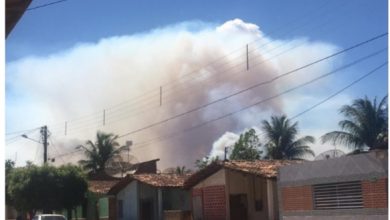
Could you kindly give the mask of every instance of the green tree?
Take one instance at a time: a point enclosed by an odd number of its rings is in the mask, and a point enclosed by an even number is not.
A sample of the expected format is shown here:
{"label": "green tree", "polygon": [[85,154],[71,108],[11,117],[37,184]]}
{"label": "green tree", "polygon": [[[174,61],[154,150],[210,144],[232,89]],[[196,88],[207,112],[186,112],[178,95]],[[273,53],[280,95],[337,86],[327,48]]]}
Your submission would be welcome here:
{"label": "green tree", "polygon": [[195,167],[199,170],[204,168],[208,165],[214,162],[215,162],[219,161],[219,157],[218,156],[216,157],[211,157],[207,156],[197,160],[195,162]]}
{"label": "green tree", "polygon": [[360,152],[364,147],[368,147],[370,149],[388,149],[387,133],[388,125],[388,113],[387,96],[385,96],[378,104],[376,98],[372,101],[367,98],[354,100],[351,105],[345,105],[341,107],[340,112],[345,118],[338,123],[342,131],[334,131],[327,133],[321,137],[322,143],[331,142],[334,144],[339,144],[344,145]]}
{"label": "green tree", "polygon": [[15,166],[15,162],[11,160],[7,159],[5,163],[5,179],[6,197],[6,205],[12,205],[12,200],[8,192],[8,181],[10,173],[11,173]]}
{"label": "green tree", "polygon": [[8,192],[13,201],[13,204],[17,210],[24,211],[28,211],[30,214],[30,216],[34,216],[37,210],[43,210],[45,213],[49,210],[54,210],[60,207],[59,201],[57,197],[58,190],[56,190],[56,179],[54,178],[55,174],[55,168],[50,166],[38,167],[34,165],[27,166],[29,167],[16,168],[9,174],[8,187]]}
{"label": "green tree", "polygon": [[68,219],[72,219],[72,210],[85,201],[85,196],[88,189],[86,178],[84,174],[80,168],[75,166],[70,165],[66,165],[58,168],[58,176],[59,180],[58,180],[60,192],[59,197],[61,201],[61,206],[67,210],[68,215]]}
{"label": "green tree", "polygon": [[255,130],[252,127],[251,129],[240,135],[239,140],[235,143],[231,154],[230,155],[230,160],[257,160],[261,158],[262,151],[259,150],[261,144]]}
{"label": "green tree", "polygon": [[267,149],[267,158],[274,159],[301,159],[308,154],[313,155],[314,157],[314,153],[307,144],[314,143],[315,141],[314,137],[310,136],[305,136],[301,138],[297,139],[298,131],[298,123],[296,122],[292,124],[288,118],[284,116],[272,116],[270,122],[266,120],[262,120],[262,130],[264,131],[265,135],[266,142],[265,146]]}
{"label": "green tree", "polygon": [[96,137],[95,143],[90,140],[86,141],[86,146],[78,146],[84,149],[84,152],[87,158],[86,160],[79,160],[80,165],[82,165],[84,169],[91,171],[95,173],[104,170],[106,162],[113,157],[119,155],[123,151],[129,149],[125,146],[119,147],[119,143],[116,141],[118,137],[117,135],[104,133],[98,131]]}
{"label": "green tree", "polygon": [[18,210],[24,212],[29,212],[30,216],[34,216],[37,210],[42,210],[44,214],[54,210],[60,210],[64,208],[74,207],[81,203],[84,199],[84,196],[87,191],[87,183],[83,174],[80,168],[68,165],[58,168],[46,165],[42,167],[32,165],[27,167],[15,168],[11,171],[7,180],[8,188],[7,190],[13,201],[13,206]]}

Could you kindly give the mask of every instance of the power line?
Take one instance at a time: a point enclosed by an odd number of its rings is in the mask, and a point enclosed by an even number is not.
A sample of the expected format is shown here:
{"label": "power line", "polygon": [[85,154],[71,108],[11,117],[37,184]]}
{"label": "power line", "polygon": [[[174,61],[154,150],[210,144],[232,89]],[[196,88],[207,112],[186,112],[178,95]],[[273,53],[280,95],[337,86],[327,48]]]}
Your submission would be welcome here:
{"label": "power line", "polygon": [[[39,129],[41,128],[37,128],[35,129],[26,130],[15,136],[10,138],[6,139],[6,142],[8,142],[7,144],[13,143],[14,142],[20,139],[22,139],[22,134],[26,134],[24,135],[30,134],[34,132]],[[25,132],[25,131],[29,131],[30,132]]]}
{"label": "power line", "polygon": [[52,157],[54,158],[62,157],[66,156],[76,153],[83,151],[84,150],[80,149],[78,150],[72,151],[67,153],[59,154]]}
{"label": "power line", "polygon": [[7,136],[15,134],[20,134],[26,132],[30,132],[31,131],[40,129],[42,127],[38,127],[36,128],[31,129],[16,131],[11,132],[4,134]]}
{"label": "power line", "polygon": [[[279,29],[282,30],[287,33],[296,30],[305,26],[309,23],[313,21],[313,19],[305,19],[307,20],[304,25],[300,25],[295,27],[291,25],[287,25],[287,27],[294,27],[289,29],[292,29],[290,30],[286,29],[286,25],[282,25],[278,28],[275,28],[275,30],[270,32],[270,33],[279,32]],[[208,66],[229,56],[241,50],[243,48],[241,47],[226,55],[218,58],[207,65]],[[326,2],[318,7],[315,11],[319,11],[323,9],[327,4],[328,6],[328,2]],[[200,70],[195,70],[184,75],[184,77],[182,76],[184,78],[188,75],[189,77],[193,73],[197,72]],[[294,21],[290,20],[289,19],[289,23],[294,23],[297,20],[302,19],[300,18],[302,17],[306,17],[306,15],[293,20]],[[253,44],[263,39],[261,38],[260,38],[248,43],[249,44]],[[167,86],[168,84],[172,84],[176,82],[170,81],[162,85]],[[62,1],[59,1],[48,4],[47,5],[49,5],[61,2]],[[271,42],[268,42],[264,44],[261,46],[263,47]],[[329,12],[325,11],[319,14],[327,13]],[[144,94],[139,97],[142,97],[147,94],[144,93]],[[155,92],[157,90],[151,90],[151,92]],[[63,123],[60,124],[61,128]],[[42,7],[46,5],[44,5],[43,5],[39,7]],[[314,10],[310,10],[311,13]],[[116,106],[112,106],[113,109]],[[318,16],[318,13],[315,14]],[[94,120],[96,119],[92,119],[90,120]],[[51,127],[53,127],[52,124]],[[323,25],[318,25],[321,26]],[[132,101],[134,100],[133,98]]]}
{"label": "power line", "polygon": [[[49,141],[51,148],[52,148],[56,151],[58,155],[60,154],[58,149],[57,149],[56,145],[53,144],[53,139],[52,141],[51,136],[49,136],[50,143]],[[63,163],[65,164],[66,163],[62,157],[60,157]],[[50,158],[50,159],[54,159],[57,157],[53,156],[51,157]]]}
{"label": "power line", "polygon": [[[139,105],[134,109],[134,113],[131,111],[125,110],[127,111],[123,113],[119,112],[117,114],[107,111],[107,121],[110,120],[110,122],[106,122],[106,124],[110,124],[114,123],[118,121],[122,121],[123,118],[133,117],[147,112],[156,108],[160,108],[157,102],[159,97],[155,96],[155,100],[151,100],[150,104],[154,103],[153,108],[144,110],[142,108],[138,110]],[[101,113],[94,118],[89,118],[86,122],[76,126],[72,126],[71,121],[67,121],[68,130],[77,130],[93,126],[98,126],[98,124],[101,119]],[[296,48],[304,44],[304,41],[299,44],[295,43],[290,47],[283,51],[274,55],[273,56],[259,62],[255,62],[251,67],[255,67],[268,61],[279,56]],[[223,70],[217,73],[218,75],[224,73],[240,66],[241,63],[234,65]],[[164,103],[169,103],[175,100],[171,98],[163,98]],[[277,49],[286,44],[281,43],[270,51]],[[260,57],[265,54],[260,55],[251,56],[251,60]],[[197,86],[196,84],[192,86],[187,86],[182,90],[187,90],[190,88]],[[240,76],[237,74],[245,71],[240,71],[238,72],[232,72],[232,74],[236,74],[236,76]],[[63,129],[63,124],[62,126],[58,129]],[[215,74],[211,76],[214,77]],[[184,92],[179,92],[182,94]],[[287,43],[287,45],[291,43]],[[205,79],[208,81],[209,79]],[[244,63],[245,61],[241,62]]]}
{"label": "power line", "polygon": [[[160,109],[160,106],[155,102],[154,108],[146,109],[147,110],[141,109],[137,111],[126,112],[112,115],[112,113],[109,115],[107,111],[107,120],[106,124],[112,124],[121,121],[125,118],[136,117],[134,116],[140,115],[155,109]],[[301,44],[295,45],[267,59],[256,62],[251,67],[255,67],[266,62],[270,60],[294,49],[303,44],[302,42]],[[94,120],[93,122],[89,123],[88,122],[86,126],[83,125],[74,127],[74,125],[71,130],[77,130],[82,129],[86,127],[90,127],[87,125],[97,125],[98,121],[99,120]],[[188,90],[189,88],[191,91],[185,92],[180,92],[181,95],[191,92],[192,92],[192,88],[199,85],[195,85],[193,86],[188,86],[184,89]],[[170,103],[176,99],[165,98],[167,99],[163,99],[164,103]],[[219,72],[219,74],[223,73],[228,70],[230,70],[240,65],[233,65],[235,66],[226,69],[221,72]],[[235,78],[241,75],[237,75],[247,70],[242,70],[244,71],[235,72],[231,72],[237,76],[233,78]],[[257,56],[261,57],[260,55]]]}
{"label": "power line", "polygon": [[290,118],[290,119],[294,119],[310,111],[320,105],[331,99],[341,93],[355,84],[359,82],[377,71],[388,64],[388,62],[385,62],[369,72],[363,75],[346,86],[334,93],[329,96],[321,101],[315,104],[309,108],[301,112]]}
{"label": "power line", "polygon": [[[338,71],[342,70],[338,68],[338,70],[327,73],[299,85],[290,89],[284,91],[268,98],[262,100],[253,104],[249,105],[238,110],[213,119],[183,130],[178,132],[177,132],[167,135],[154,138],[151,139],[138,144],[134,144],[133,150],[135,150],[141,148],[147,147],[149,146],[144,146],[156,141],[161,141],[163,140],[172,138],[188,132],[211,123],[233,115],[246,110],[255,106],[283,95],[310,84],[321,79],[331,75]],[[347,88],[351,86],[366,77],[372,74],[378,70],[382,67],[388,63],[386,62],[385,62],[373,70],[351,83],[352,85],[348,85]],[[308,109],[310,110],[306,110],[300,113],[300,114],[304,114],[305,112],[309,111],[314,107],[312,107]],[[294,117],[300,116],[299,115],[299,114],[295,116]],[[321,104],[316,105],[317,106]]]}
{"label": "power line", "polygon": [[[348,48],[344,49],[325,57],[315,61],[307,64],[303,66],[275,77],[270,80],[261,82],[247,88],[231,94],[222,98],[217,99],[211,102],[204,104],[200,106],[184,112],[165,119],[160,121],[132,131],[119,136],[119,138],[133,134],[144,130],[161,124],[166,122],[183,116],[188,114],[199,110],[211,105],[225,100],[229,98],[245,92],[253,89],[263,85],[271,83],[283,77],[313,65],[346,52],[353,49],[361,46],[377,39],[383,37],[387,35],[387,33],[376,36],[370,39],[354,45]],[[371,55],[370,56],[376,55],[381,52],[383,52],[383,49]]]}
{"label": "power line", "polygon": [[[148,112],[150,110],[154,109],[153,107],[152,109],[148,109],[144,110],[141,109],[134,113],[130,113],[129,111],[123,112],[125,113],[120,113],[112,119],[113,115],[108,115],[108,112],[107,115],[107,120],[111,120],[105,124],[111,124],[116,122],[123,121],[123,118],[134,117],[141,114]],[[70,133],[76,131],[74,130],[78,130],[83,129],[87,127],[95,126],[102,127],[100,126],[99,125],[99,119],[91,119],[87,124],[83,125],[81,125],[71,128],[68,129]],[[262,61],[258,63],[251,66],[254,67],[267,61],[282,54],[287,52],[296,47],[296,45],[293,46],[293,47],[283,51],[282,52],[277,54],[271,58],[266,60]],[[239,65],[235,65],[235,66],[229,68],[224,71],[234,68]],[[159,106],[157,102],[156,102],[154,106],[158,108]],[[360,44],[364,44],[368,42],[363,42]],[[356,47],[360,46],[359,44],[354,46],[356,46]],[[384,36],[378,36],[378,38],[379,38]],[[71,127],[70,123],[69,122],[69,127]],[[387,36],[387,33],[383,34]],[[155,97],[156,99],[157,101],[157,97]],[[165,103],[168,101],[164,101]],[[342,53],[343,51],[339,52]],[[374,39],[373,39],[371,40],[376,40]]]}
{"label": "power line", "polygon": [[66,1],[68,0],[60,0],[53,2],[49,3],[36,6],[35,7],[27,8],[26,11],[36,10],[37,9],[42,8],[56,4],[61,3]]}

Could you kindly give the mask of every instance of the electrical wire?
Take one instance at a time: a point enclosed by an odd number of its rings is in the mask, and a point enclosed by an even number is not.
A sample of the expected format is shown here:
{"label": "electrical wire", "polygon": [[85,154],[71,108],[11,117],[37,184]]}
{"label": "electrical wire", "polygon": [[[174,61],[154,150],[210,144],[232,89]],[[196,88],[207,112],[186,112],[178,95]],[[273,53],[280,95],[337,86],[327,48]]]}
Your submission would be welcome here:
{"label": "electrical wire", "polygon": [[[310,63],[306,65],[288,72],[277,76],[270,80],[259,83],[229,95],[215,100],[200,106],[171,117],[155,123],[153,123],[142,128],[119,136],[121,137],[129,135],[161,124],[174,119],[202,109],[211,105],[225,100],[232,97],[253,89],[266,84],[269,84],[281,78],[305,68],[331,58],[338,55],[366,44],[383,37],[387,35],[387,33],[386,33],[379,35],[370,39],[354,45],[348,48],[339,51],[335,53],[323,58]],[[123,116],[117,121],[122,121],[123,120]],[[144,111],[142,111],[138,113],[144,113]],[[255,64],[254,66],[258,65],[259,64]],[[264,62],[259,63],[260,64]],[[378,51],[381,52],[383,51]]]}
{"label": "electrical wire", "polygon": [[[351,50],[387,35],[387,33],[385,33],[372,38],[363,42],[354,45],[348,48],[344,49],[325,57],[309,63],[305,65],[295,69],[279,75],[269,80],[257,83],[249,87],[239,91],[231,94],[222,98],[217,99],[213,101],[202,105],[192,109],[175,115],[157,122],[135,130],[126,133],[118,136],[119,138],[133,134],[144,130],[161,124],[183,116],[207,107],[216,103],[220,102],[237,95],[253,89],[263,85],[271,83],[281,78],[298,71],[313,65]],[[378,51],[371,55],[376,55],[384,51],[384,49]],[[366,59],[365,57],[362,59]]]}
{"label": "electrical wire", "polygon": [[[175,137],[188,132],[216,121],[218,121],[227,117],[229,117],[236,114],[249,109],[265,102],[266,102],[283,95],[296,90],[324,78],[329,76],[346,68],[348,68],[354,65],[359,61],[357,59],[356,61],[332,71],[325,74],[319,76],[311,80],[289,89],[275,95],[271,96],[267,98],[246,106],[241,108],[237,110],[221,116],[204,122],[192,127],[182,130],[179,132],[174,133],[164,136],[157,137],[144,142],[138,144],[134,144],[134,146],[139,146],[138,148],[134,147],[133,148],[133,149],[137,149],[143,147],[143,145],[147,145],[153,142],[167,139]],[[386,62],[385,62],[373,70],[368,73],[368,75],[372,74],[373,73],[388,63]]]}
{"label": "electrical wire", "polygon": [[[216,62],[230,55],[231,54],[228,54],[217,59],[208,64],[207,66]],[[316,11],[319,11],[323,9],[329,3],[325,3],[316,9]],[[301,28],[307,25],[305,22],[305,25],[300,25],[294,28],[293,30],[298,30],[296,29]],[[253,41],[247,44],[253,44],[257,42],[262,39],[257,39]],[[190,75],[199,71],[198,69],[187,74],[183,74],[186,75]],[[279,29],[284,30],[286,30],[286,26],[282,26],[282,24],[279,28]],[[233,52],[235,53],[241,50],[242,50],[243,47],[241,47],[234,51]],[[165,86],[174,82],[171,81],[164,84],[162,85]],[[308,22],[306,23],[309,23],[313,21],[313,19],[307,19]],[[287,27],[294,27],[291,25],[287,25]],[[321,13],[327,13],[329,12],[325,11]],[[290,23],[294,23],[290,20],[289,21]],[[318,14],[322,14],[320,13],[315,14],[318,16]],[[271,31],[271,33],[275,32],[276,31]],[[43,5],[39,7],[42,7],[46,5]],[[286,31],[289,32],[291,32],[291,30]],[[155,92],[157,91],[155,90],[151,90]],[[51,3],[47,5],[54,4],[52,3]],[[57,1],[60,2],[62,1]],[[306,16],[301,16],[304,17]],[[93,120],[95,119],[90,119]],[[68,121],[70,124],[69,120]],[[54,3],[56,3],[55,1]],[[297,18],[296,20],[298,20]],[[277,31],[279,31],[278,29]],[[115,107],[114,105],[113,107]],[[108,109],[110,109],[109,107]],[[53,127],[52,125],[51,127]]]}
{"label": "electrical wire", "polygon": [[42,8],[56,4],[61,3],[66,1],[68,0],[60,0],[53,2],[49,3],[36,6],[35,7],[27,8],[26,11],[36,10],[37,9]]}
{"label": "electrical wire", "polygon": [[333,98],[346,90],[362,80],[373,74],[380,69],[388,64],[388,62],[385,62],[369,72],[363,75],[357,79],[353,81],[341,89],[336,92],[332,94],[326,98],[315,104],[309,108],[297,114],[290,118],[292,120],[299,117],[304,114],[312,110],[322,104]]}

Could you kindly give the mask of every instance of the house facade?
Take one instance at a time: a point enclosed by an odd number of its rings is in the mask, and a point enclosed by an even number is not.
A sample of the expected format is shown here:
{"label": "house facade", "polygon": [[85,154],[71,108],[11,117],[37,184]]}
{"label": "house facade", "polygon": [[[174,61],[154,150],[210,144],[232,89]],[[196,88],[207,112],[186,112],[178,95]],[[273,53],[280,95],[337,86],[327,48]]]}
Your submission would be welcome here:
{"label": "house facade", "polygon": [[232,220],[261,219],[279,219],[278,208],[278,199],[276,178],[279,167],[297,162],[295,161],[263,160],[258,161],[236,161],[216,162],[209,165],[205,168],[192,175],[185,183],[185,187],[190,190],[191,194],[192,208],[192,216],[194,220],[205,219],[221,220],[224,219]]}
{"label": "house facade", "polygon": [[[86,199],[84,203],[73,210],[72,215],[72,219],[104,220],[115,220],[117,213],[117,206],[116,201],[116,197],[107,193],[123,179],[120,172],[117,173],[120,175],[113,176],[109,175],[105,172],[100,172],[98,173],[88,173],[88,192],[86,195]],[[142,162],[132,165],[138,168],[133,172],[136,174],[155,174],[157,171],[157,163],[160,159],[155,159],[147,161]],[[67,216],[67,211],[63,211],[63,214]]]}
{"label": "house facade", "polygon": [[110,220],[136,220],[141,219],[141,220],[178,219],[190,219],[190,196],[189,192],[183,189],[183,182],[188,177],[184,175],[168,174],[137,174],[133,175],[128,175],[111,189],[108,194],[110,197],[115,199],[115,206],[116,213],[110,217]]}
{"label": "house facade", "polygon": [[330,159],[318,161],[311,161],[306,163],[287,166],[280,169],[278,185],[280,201],[279,205],[280,209],[280,217],[286,220],[305,219],[315,220],[332,219],[348,220],[351,219],[379,219],[388,219],[388,152],[379,150],[361,154],[344,156],[339,158]]}

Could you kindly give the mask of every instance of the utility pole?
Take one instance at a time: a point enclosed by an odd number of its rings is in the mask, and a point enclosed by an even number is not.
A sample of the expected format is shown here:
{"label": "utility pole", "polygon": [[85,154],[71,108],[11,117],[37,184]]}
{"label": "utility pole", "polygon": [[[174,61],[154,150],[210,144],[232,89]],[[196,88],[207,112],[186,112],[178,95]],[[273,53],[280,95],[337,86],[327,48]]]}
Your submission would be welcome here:
{"label": "utility pole", "polygon": [[249,48],[247,47],[249,47],[247,43],[246,48],[246,54],[247,68],[247,72],[249,69]]}
{"label": "utility pole", "polygon": [[42,141],[44,149],[44,156],[43,154],[44,164],[48,163],[47,162],[47,148],[48,144],[47,141],[48,137],[48,133],[47,126],[44,126],[42,127],[40,132],[41,132]]}
{"label": "utility pole", "polygon": [[228,149],[226,146],[224,149],[224,161],[227,161],[227,153]]}

